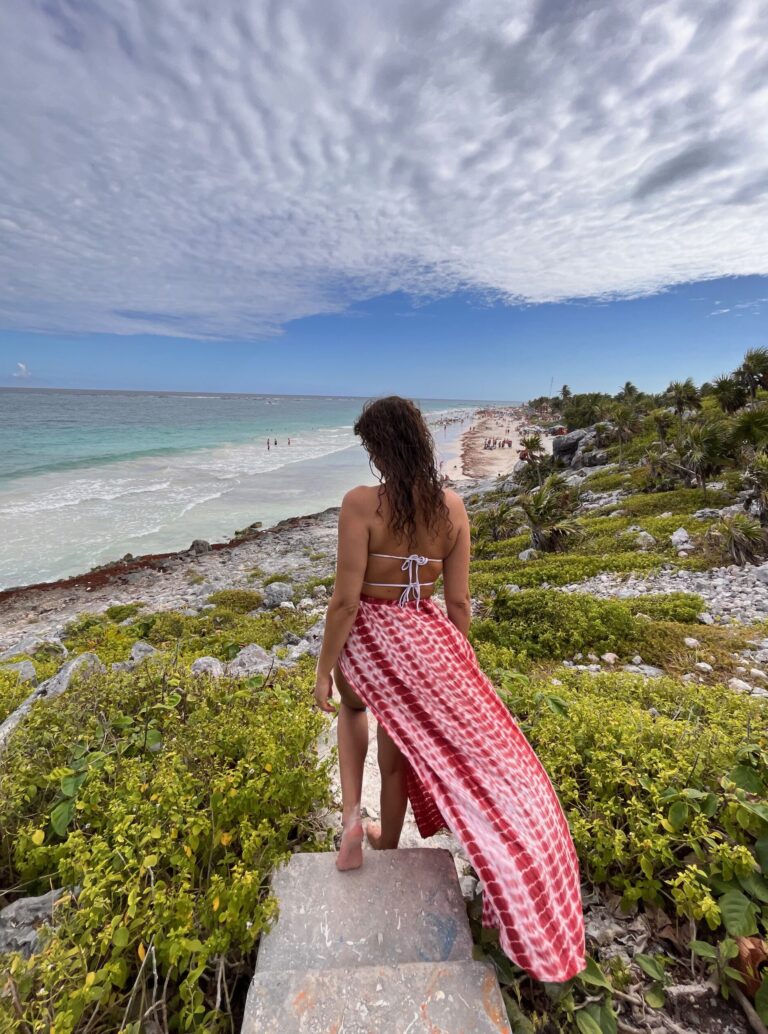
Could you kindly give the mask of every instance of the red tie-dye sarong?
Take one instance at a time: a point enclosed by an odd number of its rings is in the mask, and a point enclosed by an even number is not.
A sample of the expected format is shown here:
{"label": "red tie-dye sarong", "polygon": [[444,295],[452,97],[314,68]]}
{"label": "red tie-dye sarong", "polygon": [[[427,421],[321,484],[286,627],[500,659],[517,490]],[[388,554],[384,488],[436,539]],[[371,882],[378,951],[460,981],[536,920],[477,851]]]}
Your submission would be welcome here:
{"label": "red tie-dye sarong", "polygon": [[446,827],[459,839],[483,885],[483,925],[498,928],[500,945],[510,959],[540,981],[565,982],[585,967],[584,928],[578,863],[567,821],[546,770],[478,664],[470,643],[431,599],[405,604],[362,595],[357,617],[338,661],[343,675],[408,760],[408,794],[420,834],[425,838]]}

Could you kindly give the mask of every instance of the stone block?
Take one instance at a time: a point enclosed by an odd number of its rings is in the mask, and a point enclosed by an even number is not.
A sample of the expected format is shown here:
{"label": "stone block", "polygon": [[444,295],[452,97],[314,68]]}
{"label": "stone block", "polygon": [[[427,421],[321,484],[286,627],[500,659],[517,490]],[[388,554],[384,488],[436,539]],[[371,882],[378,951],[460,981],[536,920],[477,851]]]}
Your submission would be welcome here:
{"label": "stone block", "polygon": [[406,1031],[410,1034],[509,1034],[510,1030],[502,998],[492,964],[474,961],[434,963],[410,963],[394,966],[363,966],[352,968],[271,971],[257,974],[249,990],[241,1034],[327,1034],[332,1031],[342,1031],[346,1034],[393,1034]]}
{"label": "stone block", "polygon": [[256,963],[256,972],[375,965],[389,965],[408,962],[471,960],[472,944],[465,906],[451,854],[443,849],[417,848],[366,852],[362,868],[340,873],[335,866],[336,852],[296,854],[273,875],[272,886],[281,908],[276,924],[263,936]]}

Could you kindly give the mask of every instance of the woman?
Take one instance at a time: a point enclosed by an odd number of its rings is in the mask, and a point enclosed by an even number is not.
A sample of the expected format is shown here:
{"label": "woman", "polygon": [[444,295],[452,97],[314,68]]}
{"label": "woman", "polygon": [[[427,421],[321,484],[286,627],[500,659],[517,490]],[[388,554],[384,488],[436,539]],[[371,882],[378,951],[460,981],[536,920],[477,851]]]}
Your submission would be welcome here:
{"label": "woman", "polygon": [[[378,755],[381,775],[381,825],[368,823],[365,831],[373,849],[397,848],[409,798],[422,837],[450,828],[460,842],[483,884],[483,925],[498,927],[500,946],[513,961],[539,980],[564,982],[585,967],[584,932],[577,859],[564,814],[545,770],[482,670],[467,639],[471,616],[468,580],[471,532],[462,498],[440,487],[432,438],[419,410],[410,401],[394,396],[367,403],[354,427],[381,476],[379,487],[358,487],[345,494],[340,512],[336,578],[317,667],[315,699],[320,708],[333,713],[332,682],[339,689],[338,742],[344,825],[336,866],[343,871],[361,866],[363,831],[360,812],[363,769],[368,743],[367,705],[378,721]],[[442,574],[446,614],[431,598],[438,575]]]}

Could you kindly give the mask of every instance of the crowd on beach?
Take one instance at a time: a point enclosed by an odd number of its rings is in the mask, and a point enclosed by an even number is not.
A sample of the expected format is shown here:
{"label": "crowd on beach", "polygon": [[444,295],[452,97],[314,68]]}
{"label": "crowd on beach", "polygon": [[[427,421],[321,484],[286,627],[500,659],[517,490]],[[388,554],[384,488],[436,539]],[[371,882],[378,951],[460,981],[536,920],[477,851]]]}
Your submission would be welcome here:
{"label": "crowd on beach", "polygon": [[498,438],[494,437],[485,439],[483,447],[484,449],[509,448],[516,444],[511,438]]}

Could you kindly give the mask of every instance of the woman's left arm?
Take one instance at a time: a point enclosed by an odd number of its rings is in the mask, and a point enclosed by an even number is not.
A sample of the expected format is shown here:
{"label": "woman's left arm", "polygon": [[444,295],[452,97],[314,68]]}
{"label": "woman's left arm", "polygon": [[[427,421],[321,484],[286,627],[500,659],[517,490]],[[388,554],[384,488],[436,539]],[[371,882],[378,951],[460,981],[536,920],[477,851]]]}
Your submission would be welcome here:
{"label": "woman's left arm", "polygon": [[315,701],[322,710],[335,714],[336,707],[331,703],[332,685],[332,671],[352,627],[357,613],[367,561],[369,535],[364,504],[365,488],[355,488],[346,493],[343,499],[339,517],[336,574],[333,593],[327,607],[324,635],[316,671]]}

